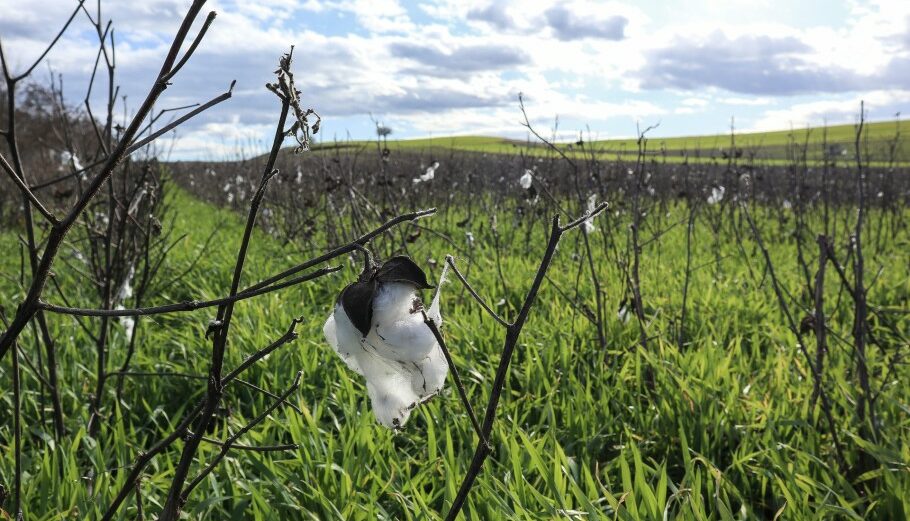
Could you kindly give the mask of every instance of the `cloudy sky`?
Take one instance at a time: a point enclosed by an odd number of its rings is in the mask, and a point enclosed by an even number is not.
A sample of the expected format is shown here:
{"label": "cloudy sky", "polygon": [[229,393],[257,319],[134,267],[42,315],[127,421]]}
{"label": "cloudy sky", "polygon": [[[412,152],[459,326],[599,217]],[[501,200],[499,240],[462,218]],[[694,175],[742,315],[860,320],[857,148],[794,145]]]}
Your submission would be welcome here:
{"label": "cloudy sky", "polygon": [[[296,76],[306,102],[324,117],[322,140],[373,137],[370,113],[401,138],[472,134],[524,137],[516,97],[523,92],[533,122],[546,130],[557,117],[563,137],[589,130],[593,138],[629,137],[641,127],[660,122],[654,137],[726,132],[734,116],[738,130],[763,130],[855,121],[860,100],[866,100],[870,119],[888,119],[898,112],[910,113],[910,0],[787,0],[491,1],[438,0],[416,3],[394,0],[212,0],[205,6],[219,14],[199,50],[165,94],[161,107],[182,105],[216,96],[236,78],[235,97],[182,129],[175,150],[179,157],[219,158],[242,143],[246,149],[263,147],[276,116],[277,100],[264,88],[280,55],[294,43]],[[107,1],[102,17],[114,21],[119,85],[133,109],[147,90],[190,0]],[[72,0],[0,0],[0,40],[15,72],[29,66],[76,4]],[[83,99],[97,48],[97,35],[83,15],[48,57],[51,70],[63,74],[66,97],[76,104]],[[41,67],[37,78],[46,80],[49,69]]]}

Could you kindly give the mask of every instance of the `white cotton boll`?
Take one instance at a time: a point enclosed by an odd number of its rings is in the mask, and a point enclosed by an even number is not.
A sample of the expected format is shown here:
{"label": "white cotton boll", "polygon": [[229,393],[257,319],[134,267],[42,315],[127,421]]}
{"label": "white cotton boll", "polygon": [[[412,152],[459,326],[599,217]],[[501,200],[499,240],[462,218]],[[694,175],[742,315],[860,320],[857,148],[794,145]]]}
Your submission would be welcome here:
{"label": "white cotton boll", "polygon": [[416,407],[421,401],[420,396],[413,390],[412,375],[402,363],[386,360],[380,357],[364,355],[359,357],[367,381],[366,385],[375,418],[384,426],[394,429],[402,427],[408,420],[412,409]]}
{"label": "white cotton boll", "polygon": [[380,285],[379,289],[374,297],[373,306],[372,326],[366,338],[367,345],[375,350],[381,357],[403,362],[414,362],[427,356],[436,343],[435,336],[423,321],[422,306],[413,285],[404,283],[385,283]]}
{"label": "white cotton boll", "polygon": [[117,295],[117,300],[121,302],[125,301],[133,296],[133,289],[131,285],[131,282],[135,274],[135,266],[131,266],[119,289]]}
{"label": "white cotton boll", "polygon": [[418,178],[420,179],[414,179],[414,183],[427,182],[434,179],[435,175],[435,170],[438,168],[439,164],[438,162],[434,162],[433,164],[426,168],[425,173]]}
{"label": "white cotton boll", "polygon": [[362,336],[350,320],[340,303],[335,306],[333,314],[329,316],[324,326],[323,331],[328,342],[338,355],[350,369],[362,375],[364,374],[354,355],[362,351],[361,340]]}
{"label": "white cotton boll", "polygon": [[792,208],[792,203],[788,200],[785,199],[783,202],[783,208],[788,210]]}
{"label": "white cotton boll", "polygon": [[526,190],[532,186],[533,181],[533,177],[531,169],[526,169],[524,173],[519,180],[520,187]]}
{"label": "white cotton boll", "polygon": [[119,323],[124,327],[127,338],[131,338],[135,327],[135,322],[134,318],[130,317],[120,317]]}
{"label": "white cotton boll", "polygon": [[590,219],[588,219],[582,223],[583,231],[586,235],[592,233],[597,230],[596,226],[592,223]]}
{"label": "white cotton boll", "polygon": [[[323,331],[327,341],[350,369],[364,376],[373,411],[378,422],[387,427],[395,429],[403,427],[415,407],[442,390],[448,371],[448,365],[431,329],[424,323],[421,302],[413,284],[394,282],[380,283],[373,296],[370,329],[365,338],[352,322],[341,304],[337,304],[324,326]],[[439,288],[426,314],[439,326],[442,322],[439,306]],[[444,268],[440,287],[448,271]]]}
{"label": "white cotton boll", "polygon": [[597,196],[596,194],[592,194],[588,197],[587,202],[587,212],[593,212],[597,205]]}
{"label": "white cotton boll", "polygon": [[466,238],[469,246],[473,247],[475,239],[475,238],[472,232],[466,232]]}
{"label": "white cotton boll", "polygon": [[713,188],[712,187],[712,192],[710,196],[709,196],[707,200],[708,204],[716,204],[723,200],[725,189],[723,186],[718,186]]}
{"label": "white cotton boll", "polygon": [[231,189],[231,185],[228,183],[226,183],[223,187],[223,191],[225,192],[229,192]]}
{"label": "white cotton boll", "polygon": [[412,373],[412,379],[411,383],[412,387],[421,397],[421,402],[442,390],[448,373],[448,364],[443,353],[440,345],[436,342],[428,356],[416,362],[419,370]]}
{"label": "white cotton boll", "polygon": [[[593,217],[586,220],[582,223],[582,228],[584,233],[589,234],[597,230],[596,226],[593,223]],[[587,200],[587,213],[590,213],[594,211],[597,205],[597,194],[591,194]]]}
{"label": "white cotton boll", "polygon": [[64,151],[60,153],[60,167],[63,171],[71,167],[75,170],[78,171],[83,169],[83,166],[77,156],[69,151]]}
{"label": "white cotton boll", "polygon": [[227,203],[232,203],[234,199],[234,194],[232,193],[228,193],[227,196]]}
{"label": "white cotton boll", "polygon": [[[131,338],[135,327],[135,318],[128,316],[122,316],[124,317],[119,317],[118,321],[124,329],[127,338]],[[114,308],[117,310],[123,310],[125,309],[123,305],[118,305]]]}
{"label": "white cotton boll", "polygon": [[628,307],[624,303],[617,313],[617,317],[620,322],[624,323],[628,323],[630,316],[630,311]]}
{"label": "white cotton boll", "polygon": [[83,166],[80,161],[76,154],[72,153],[68,151],[61,152],[61,162],[66,166],[72,166],[76,170],[82,170]]}
{"label": "white cotton boll", "polygon": [[434,179],[435,175],[435,171],[439,166],[439,162],[434,162],[433,164],[426,168],[425,173],[421,175],[417,178],[412,179],[413,184],[417,184],[421,182],[427,182]]}

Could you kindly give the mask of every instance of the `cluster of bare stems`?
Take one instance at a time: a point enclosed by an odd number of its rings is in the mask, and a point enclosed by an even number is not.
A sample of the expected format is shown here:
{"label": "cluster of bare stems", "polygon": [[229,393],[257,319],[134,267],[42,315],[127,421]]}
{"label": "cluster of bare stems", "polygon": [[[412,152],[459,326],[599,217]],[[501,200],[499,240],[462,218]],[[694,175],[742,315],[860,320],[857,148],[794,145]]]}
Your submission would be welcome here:
{"label": "cluster of bare stems", "polygon": [[[297,409],[288,399],[299,385],[301,373],[279,394],[243,382],[242,373],[274,351],[297,339],[295,319],[282,336],[251,354],[237,368],[227,371],[224,366],[235,303],[317,279],[341,269],[324,264],[364,247],[375,238],[434,213],[435,209],[403,213],[394,205],[384,225],[371,229],[358,229],[362,221],[354,220],[354,230],[336,229],[330,238],[356,237],[331,250],[242,289],[240,285],[251,240],[270,183],[284,178],[275,166],[285,139],[295,138],[298,152],[308,147],[311,132],[318,132],[318,117],[312,109],[303,109],[291,70],[293,50],[280,59],[276,83],[268,85],[281,104],[271,149],[249,196],[246,224],[235,263],[229,292],[220,298],[147,306],[155,287],[166,287],[185,276],[193,267],[165,279],[161,274],[168,252],[184,238],[174,238],[163,220],[172,210],[165,207],[163,179],[150,147],[154,141],[196,115],[231,97],[231,90],[203,104],[153,112],[155,104],[197,48],[216,15],[211,11],[184,51],[191,30],[205,2],[196,0],[188,10],[157,76],[134,117],[118,125],[114,114],[119,91],[115,82],[114,33],[110,23],[102,24],[100,3],[93,14],[81,1],[43,54],[21,74],[12,73],[0,47],[6,89],[6,127],[1,131],[7,145],[0,156],[0,166],[20,194],[26,258],[21,276],[25,296],[15,309],[2,316],[4,330],[0,340],[0,360],[9,353],[12,369],[15,476],[12,486],[13,512],[22,519],[22,430],[20,361],[34,373],[52,405],[54,437],[67,437],[67,416],[60,399],[62,383],[58,377],[56,355],[59,344],[48,325],[49,315],[69,315],[94,343],[97,366],[94,391],[90,398],[87,431],[94,437],[119,410],[125,376],[167,377],[167,373],[143,373],[129,370],[143,317],[216,308],[216,318],[210,322],[206,336],[212,343],[205,396],[185,413],[173,430],[136,455],[102,519],[113,519],[132,492],[142,516],[141,478],[148,464],[181,440],[183,445],[159,520],[176,520],[192,492],[231,450],[280,451],[294,449],[295,445],[249,446],[237,441],[281,405]],[[99,38],[98,58],[84,102],[85,115],[78,120],[91,128],[95,143],[83,142],[63,101],[62,86],[50,89],[57,119],[62,121],[60,141],[70,155],[69,172],[36,181],[22,159],[17,122],[17,87],[27,79],[81,12],[90,21]],[[472,296],[506,331],[502,354],[482,425],[478,423],[447,349],[446,355],[479,440],[469,471],[447,517],[455,519],[492,447],[489,440],[511,358],[562,235],[607,208],[602,203],[563,227],[553,217],[547,248],[536,275],[513,322],[508,322],[493,311],[469,284],[450,256],[447,261]],[[226,440],[204,437],[215,418],[226,389],[232,382],[245,385],[270,396],[273,403]],[[98,308],[73,307],[52,270],[56,262],[83,276],[97,292]],[[97,118],[91,102],[96,77],[107,77],[105,117]],[[191,475],[198,447],[203,441],[222,447],[214,458]],[[112,371],[109,355],[114,334],[126,336],[126,353],[120,366]],[[167,112],[190,109],[157,129],[154,124]],[[116,404],[106,403],[108,382],[116,377]],[[54,205],[45,204],[40,193],[55,189]],[[427,323],[444,347],[439,329],[429,318]],[[32,345],[24,345],[26,331],[32,331]],[[140,151],[147,152],[144,161],[130,157]],[[86,486],[92,487],[93,476],[89,473]],[[387,190],[387,202],[396,200]]]}
{"label": "cluster of bare stems", "polygon": [[[829,338],[833,338],[853,352],[855,385],[849,398],[855,405],[852,416],[862,439],[878,443],[881,438],[881,425],[876,416],[876,402],[904,355],[900,348],[874,334],[870,321],[870,308],[867,298],[869,287],[865,280],[865,260],[864,249],[867,213],[867,184],[868,166],[864,161],[862,141],[865,122],[865,109],[861,103],[859,121],[856,127],[854,147],[855,171],[855,186],[851,192],[855,198],[855,220],[850,232],[846,258],[842,261],[838,256],[834,242],[825,232],[819,231],[814,239],[817,244],[817,267],[813,277],[806,263],[802,235],[807,235],[803,204],[798,196],[796,207],[798,262],[805,277],[805,297],[789,295],[776,275],[773,262],[747,205],[742,204],[741,209],[762,255],[777,301],[790,329],[797,338],[798,347],[811,373],[813,385],[812,412],[819,406],[832,440],[838,469],[852,479],[876,467],[875,459],[866,447],[860,446],[854,462],[849,460],[839,433],[835,405],[829,395],[825,378],[825,358],[829,350]],[[841,295],[844,291],[852,301],[852,339],[840,337],[831,327],[826,317],[825,284],[828,263],[836,269]],[[869,345],[875,345],[886,362],[879,370],[880,385],[874,389],[874,374],[867,355]],[[872,310],[880,322],[889,323],[887,313],[879,307]],[[815,335],[815,352],[813,357],[805,337],[809,332]],[[827,232],[829,224],[828,206],[824,205],[824,225]],[[800,311],[805,317],[798,323],[796,317]],[[835,308],[841,308],[840,294]],[[845,266],[851,266],[852,277]]]}
{"label": "cluster of bare stems", "polygon": [[[822,211],[826,236],[833,237],[850,225],[844,209],[855,203],[855,169],[854,144],[828,141],[826,133],[820,145],[792,138],[785,151],[792,161],[781,166],[762,163],[760,150],[739,144],[732,124],[729,145],[709,150],[691,150],[673,162],[672,153],[645,138],[652,127],[641,132],[629,161],[603,161],[604,154],[623,150],[607,150],[583,133],[572,145],[557,144],[533,128],[520,100],[529,142],[513,144],[514,155],[430,149],[414,153],[389,149],[387,128],[378,125],[375,149],[341,141],[320,144],[321,151],[294,164],[285,153],[276,162],[288,175],[278,179],[283,189],[267,202],[262,221],[265,230],[310,254],[317,231],[335,240],[365,230],[367,221],[392,217],[404,207],[439,206],[459,209],[441,213],[430,223],[412,223],[396,231],[398,240],[383,243],[386,254],[400,248],[433,264],[438,259],[422,249],[418,239],[424,232],[441,238],[467,262],[466,273],[479,261],[492,259],[507,310],[518,311],[520,303],[502,272],[501,259],[511,251],[530,252],[534,230],[547,230],[552,213],[583,213],[591,196],[609,203],[617,218],[601,223],[593,233],[578,234],[573,244],[576,277],[574,287],[552,286],[562,299],[591,326],[595,341],[605,353],[607,324],[618,316],[629,317],[639,324],[638,345],[644,348],[657,334],[640,272],[643,252],[650,249],[660,255],[663,235],[679,227],[686,227],[686,264],[680,312],[675,315],[673,336],[681,348],[689,344],[686,325],[690,318],[690,279],[693,273],[712,268],[717,277],[724,277],[724,236],[734,235],[737,249],[755,281],[764,273],[749,250],[751,233],[739,205],[743,204],[779,225],[763,232],[776,241],[791,239],[794,225],[799,265],[809,288],[811,280],[808,215]],[[885,156],[888,165],[866,166],[866,191],[877,195],[865,203],[886,215],[875,229],[876,246],[906,224],[904,209],[910,197],[910,185],[894,175],[899,155],[899,135],[886,146],[864,143],[857,154]],[[217,205],[239,206],[237,192],[248,192],[252,183],[243,173],[257,158],[241,156],[232,161],[172,163],[182,186]],[[611,262],[622,276],[624,290],[606,296],[597,260]],[[713,263],[694,266],[692,249],[704,240],[696,231],[701,222],[709,229]],[[436,177],[415,189],[415,179],[437,161]],[[532,171],[535,182],[530,190],[519,189],[517,181],[524,171]],[[495,252],[478,260],[473,238],[479,238]],[[683,204],[686,215],[670,220],[670,210]],[[503,215],[511,216],[511,226],[502,226]],[[343,220],[329,218],[339,213],[351,217]],[[321,187],[315,196],[312,185]],[[628,229],[619,223],[632,222]]]}

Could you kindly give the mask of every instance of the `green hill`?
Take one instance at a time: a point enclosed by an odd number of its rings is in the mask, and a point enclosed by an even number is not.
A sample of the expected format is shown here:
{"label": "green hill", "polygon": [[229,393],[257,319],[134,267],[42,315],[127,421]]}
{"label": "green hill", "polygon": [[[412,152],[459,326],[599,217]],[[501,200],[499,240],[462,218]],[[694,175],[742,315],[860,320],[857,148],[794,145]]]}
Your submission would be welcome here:
{"label": "green hill", "polygon": [[[734,135],[735,147],[743,159],[753,158],[765,162],[785,162],[805,155],[810,162],[819,162],[827,151],[829,157],[852,161],[854,156],[855,125],[840,125],[765,132],[739,133]],[[387,145],[391,151],[430,151],[436,149],[459,150],[471,152],[542,155],[554,153],[541,143],[487,136],[449,136],[442,137],[396,140],[388,140]],[[649,157],[671,162],[708,162],[726,159],[732,147],[730,134],[672,137],[654,137],[647,139],[646,153]],[[903,132],[900,120],[867,123],[864,127],[862,141],[863,154],[877,165],[886,164],[892,160],[901,164],[910,163],[910,147],[904,146],[908,136]],[[596,140],[589,143],[561,143],[557,145],[567,154],[577,157],[595,154],[599,160],[634,160],[637,155],[636,139]],[[313,150],[326,150],[375,147],[376,141],[349,141],[316,145]]]}

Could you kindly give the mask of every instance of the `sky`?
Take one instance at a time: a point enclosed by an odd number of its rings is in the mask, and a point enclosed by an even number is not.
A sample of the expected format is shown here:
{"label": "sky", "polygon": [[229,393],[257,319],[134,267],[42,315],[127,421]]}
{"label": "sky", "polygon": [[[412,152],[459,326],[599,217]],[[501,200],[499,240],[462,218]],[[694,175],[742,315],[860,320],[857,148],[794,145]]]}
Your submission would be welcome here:
{"label": "sky", "polygon": [[[173,158],[223,159],[242,149],[246,154],[263,152],[274,129],[280,102],[263,86],[272,79],[279,56],[295,44],[294,74],[305,106],[313,108],[324,118],[318,141],[375,138],[375,120],[392,129],[394,139],[458,135],[490,135],[526,138],[517,96],[522,93],[530,120],[540,132],[563,139],[605,139],[635,136],[638,128],[659,124],[650,137],[727,133],[732,121],[737,131],[773,130],[857,121],[861,99],[871,120],[893,119],[898,112],[910,113],[910,0],[822,0],[554,1],[435,0],[422,3],[391,0],[212,0],[204,7],[219,14],[200,47],[161,99],[157,108],[176,107],[211,99],[237,80],[233,98],[181,127],[171,146]],[[118,84],[127,101],[118,104],[118,113],[134,111],[148,90],[190,0],[118,1],[104,3],[100,18],[113,22]],[[26,69],[41,53],[77,3],[72,0],[0,0],[0,42],[14,73]],[[62,74],[66,99],[76,105],[85,97],[99,40],[86,16],[81,13],[36,73],[36,81],[47,81],[50,73]],[[101,108],[103,89],[96,85],[92,101]]]}

